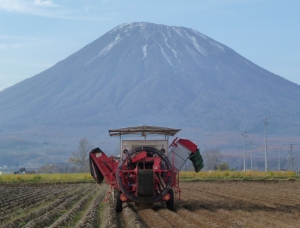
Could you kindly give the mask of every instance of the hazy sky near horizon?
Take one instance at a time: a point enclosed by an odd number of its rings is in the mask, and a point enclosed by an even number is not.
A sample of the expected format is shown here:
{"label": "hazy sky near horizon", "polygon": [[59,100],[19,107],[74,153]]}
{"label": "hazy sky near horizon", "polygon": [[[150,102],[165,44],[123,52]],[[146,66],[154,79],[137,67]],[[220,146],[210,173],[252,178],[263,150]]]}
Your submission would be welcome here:
{"label": "hazy sky near horizon", "polygon": [[300,85],[300,0],[294,0],[197,0],[154,0],[150,1],[142,0],[80,0],[76,1],[66,0],[0,0],[0,91],[45,70],[82,48],[121,23],[136,22],[149,22],[174,26],[181,26],[194,29],[231,48],[244,57],[265,69]]}

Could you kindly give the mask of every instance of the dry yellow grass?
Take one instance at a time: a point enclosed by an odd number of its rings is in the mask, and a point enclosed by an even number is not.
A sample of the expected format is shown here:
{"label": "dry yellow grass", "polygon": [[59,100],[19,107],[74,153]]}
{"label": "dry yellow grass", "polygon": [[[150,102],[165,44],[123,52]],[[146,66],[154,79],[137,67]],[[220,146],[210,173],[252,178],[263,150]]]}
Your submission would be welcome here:
{"label": "dry yellow grass", "polygon": [[267,172],[251,171],[244,172],[230,171],[225,171],[203,172],[198,172],[200,173],[183,171],[184,172],[180,172],[180,179],[185,180],[223,180],[221,179],[228,180],[283,180],[291,178],[299,179],[299,175],[298,177],[295,172],[289,171],[271,171]]}
{"label": "dry yellow grass", "polygon": [[66,174],[5,174],[0,176],[0,183],[44,183],[69,182],[92,182],[93,180],[90,174],[91,173],[70,173]]}
{"label": "dry yellow grass", "polygon": [[[292,180],[300,180],[300,176],[294,172],[288,171],[281,171],[279,172],[275,171],[265,172],[251,171],[243,172],[229,171],[201,172],[197,173],[192,171],[181,171],[180,174],[180,179],[184,181],[203,180]],[[94,181],[89,173],[71,173],[67,174],[8,174],[0,175],[0,184],[3,183],[52,183],[81,182],[92,182]]]}

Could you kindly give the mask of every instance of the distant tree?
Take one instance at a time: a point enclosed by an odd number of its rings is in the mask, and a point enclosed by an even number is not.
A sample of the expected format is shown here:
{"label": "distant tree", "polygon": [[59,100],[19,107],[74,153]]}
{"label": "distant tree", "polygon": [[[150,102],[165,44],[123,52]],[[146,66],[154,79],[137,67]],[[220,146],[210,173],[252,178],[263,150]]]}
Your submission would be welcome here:
{"label": "distant tree", "polygon": [[89,156],[89,152],[91,151],[92,147],[91,143],[85,138],[84,138],[79,141],[78,151],[72,152],[72,156],[69,160],[70,163],[72,164],[76,171],[81,172],[88,172],[89,166],[88,160]]}
{"label": "distant tree", "polygon": [[220,171],[224,171],[229,170],[229,164],[226,162],[222,162],[224,163],[219,164],[217,169]]}
{"label": "distant tree", "polygon": [[210,170],[217,170],[219,165],[220,165],[222,159],[221,150],[222,149],[216,148],[206,148],[203,154],[203,156],[205,167],[207,171]]}
{"label": "distant tree", "polygon": [[38,169],[38,173],[69,173],[73,171],[73,172],[76,170],[72,170],[72,168],[69,164],[65,163],[56,163],[58,164],[53,163],[51,164],[46,164],[42,166]]}
{"label": "distant tree", "polygon": [[56,170],[54,165],[52,164],[46,164],[42,166],[38,169],[38,173],[56,173]]}

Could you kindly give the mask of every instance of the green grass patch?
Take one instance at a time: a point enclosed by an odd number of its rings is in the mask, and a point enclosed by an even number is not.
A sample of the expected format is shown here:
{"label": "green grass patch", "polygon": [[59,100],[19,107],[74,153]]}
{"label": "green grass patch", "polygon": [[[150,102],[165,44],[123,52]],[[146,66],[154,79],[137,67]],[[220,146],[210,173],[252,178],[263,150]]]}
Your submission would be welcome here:
{"label": "green grass patch", "polygon": [[4,174],[0,176],[0,184],[11,183],[70,183],[68,182],[75,183],[83,183],[94,182],[94,181],[91,176],[90,173],[69,173],[67,174]]}
{"label": "green grass patch", "polygon": [[296,181],[300,181],[300,176],[295,173],[296,172],[288,171],[272,171],[268,172],[250,171],[245,172],[229,171],[202,172],[197,173],[190,171],[192,172],[182,171],[184,172],[180,172],[180,180],[185,181],[209,180],[211,181],[224,180],[234,180],[249,181],[253,180],[258,181],[268,180],[273,181],[279,180]]}

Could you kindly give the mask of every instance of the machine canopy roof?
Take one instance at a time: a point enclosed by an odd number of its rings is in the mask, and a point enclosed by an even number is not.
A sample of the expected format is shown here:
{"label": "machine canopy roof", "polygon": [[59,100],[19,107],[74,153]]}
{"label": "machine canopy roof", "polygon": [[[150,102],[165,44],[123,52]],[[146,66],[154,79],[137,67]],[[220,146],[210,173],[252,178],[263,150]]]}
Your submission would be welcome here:
{"label": "machine canopy roof", "polygon": [[143,126],[129,127],[117,129],[113,129],[109,130],[109,135],[112,136],[117,136],[131,134],[136,134],[141,133],[142,136],[144,136],[148,134],[159,134],[164,135],[173,136],[182,129],[166,128],[167,127],[148,126],[145,125]]}

